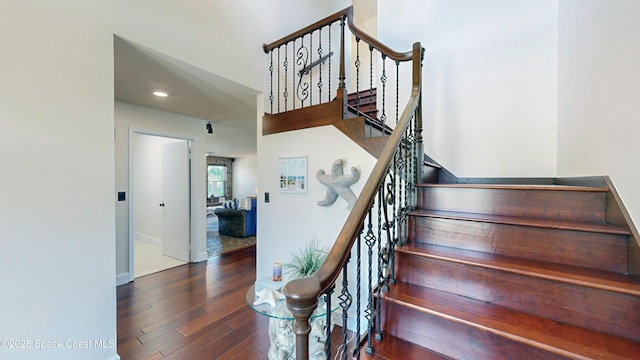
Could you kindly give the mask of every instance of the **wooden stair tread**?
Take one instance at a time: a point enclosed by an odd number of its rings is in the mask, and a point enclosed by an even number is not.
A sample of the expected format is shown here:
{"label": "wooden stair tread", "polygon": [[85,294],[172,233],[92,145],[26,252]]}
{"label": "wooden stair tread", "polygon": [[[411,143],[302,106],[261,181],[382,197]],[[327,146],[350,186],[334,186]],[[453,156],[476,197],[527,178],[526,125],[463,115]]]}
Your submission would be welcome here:
{"label": "wooden stair tread", "polygon": [[367,360],[379,360],[377,359],[392,360],[402,359],[411,360],[449,360],[451,358],[431,351],[420,346],[385,333],[383,341],[379,342],[374,340],[373,346],[375,351],[370,355],[365,353],[365,346],[362,347],[360,355],[360,359]]}
{"label": "wooden stair tread", "polygon": [[571,358],[590,359],[594,358],[603,359],[640,359],[640,343],[543,318],[519,312],[514,310],[420,286],[400,282],[390,287],[389,291],[381,293],[384,300],[424,313],[468,326],[564,356]]}
{"label": "wooden stair tread", "polygon": [[540,278],[621,293],[640,297],[640,282],[626,275],[568,265],[549,263],[475,251],[421,243],[412,243],[397,248],[396,251],[400,252],[473,266],[502,271]]}
{"label": "wooden stair tread", "polygon": [[566,230],[601,233],[619,235],[631,235],[631,232],[626,229],[613,225],[588,222],[561,220],[511,216],[471,213],[448,211],[421,209],[409,213],[409,215],[435,218],[481,222],[511,225],[525,226]]}
{"label": "wooden stair tread", "polygon": [[517,190],[536,190],[559,191],[571,191],[594,192],[608,192],[608,188],[604,187],[595,187],[571,185],[531,184],[484,184],[480,183],[476,184],[449,184],[445,183],[431,184],[425,183],[423,184],[418,184],[417,187],[446,188],[465,188],[494,189]]}

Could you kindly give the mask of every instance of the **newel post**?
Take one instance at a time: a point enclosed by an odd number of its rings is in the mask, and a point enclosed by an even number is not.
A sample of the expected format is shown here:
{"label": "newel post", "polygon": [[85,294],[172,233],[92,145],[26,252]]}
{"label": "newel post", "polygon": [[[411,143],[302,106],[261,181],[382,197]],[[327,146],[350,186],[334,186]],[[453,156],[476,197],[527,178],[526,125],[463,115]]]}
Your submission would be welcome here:
{"label": "newel post", "polygon": [[320,291],[319,285],[317,281],[312,281],[311,278],[293,280],[285,285],[284,290],[287,306],[295,319],[293,330],[296,336],[296,360],[309,360],[309,335],[311,331],[311,327],[309,323],[309,319],[316,308],[318,303],[318,295]]}
{"label": "newel post", "polygon": [[424,50],[420,43],[415,43],[413,47],[413,78],[414,84],[418,84],[420,93],[418,105],[415,112],[415,128],[417,165],[416,174],[416,184],[421,183],[423,179],[424,159],[424,152],[423,137],[422,133],[423,129],[422,95],[422,63],[424,56]]}

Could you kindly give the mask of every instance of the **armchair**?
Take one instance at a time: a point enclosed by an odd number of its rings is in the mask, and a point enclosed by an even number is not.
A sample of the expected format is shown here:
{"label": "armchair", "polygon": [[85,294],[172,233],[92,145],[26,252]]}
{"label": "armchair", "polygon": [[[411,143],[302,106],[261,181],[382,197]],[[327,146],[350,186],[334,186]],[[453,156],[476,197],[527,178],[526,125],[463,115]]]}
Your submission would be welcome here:
{"label": "armchair", "polygon": [[220,234],[234,237],[243,237],[254,236],[256,232],[257,204],[257,198],[250,198],[251,204],[250,210],[227,208],[216,208],[214,211],[215,215],[218,216],[218,225]]}

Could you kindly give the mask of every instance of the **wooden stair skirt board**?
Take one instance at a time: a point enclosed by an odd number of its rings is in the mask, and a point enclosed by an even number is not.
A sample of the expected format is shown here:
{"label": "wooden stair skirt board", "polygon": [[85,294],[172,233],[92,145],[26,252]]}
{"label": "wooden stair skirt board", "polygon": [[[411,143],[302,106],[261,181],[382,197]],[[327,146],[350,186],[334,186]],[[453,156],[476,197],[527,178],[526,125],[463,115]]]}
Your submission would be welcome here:
{"label": "wooden stair skirt board", "polygon": [[396,248],[396,284],[381,294],[383,341],[373,343],[379,358],[385,358],[389,345],[381,345],[386,341],[395,342],[412,352],[423,352],[452,359],[640,359],[640,281],[628,275],[627,256],[629,242],[636,242],[629,228],[607,224],[611,205],[609,188],[553,185],[497,185],[423,184],[418,187],[418,207],[409,217],[408,244]]}

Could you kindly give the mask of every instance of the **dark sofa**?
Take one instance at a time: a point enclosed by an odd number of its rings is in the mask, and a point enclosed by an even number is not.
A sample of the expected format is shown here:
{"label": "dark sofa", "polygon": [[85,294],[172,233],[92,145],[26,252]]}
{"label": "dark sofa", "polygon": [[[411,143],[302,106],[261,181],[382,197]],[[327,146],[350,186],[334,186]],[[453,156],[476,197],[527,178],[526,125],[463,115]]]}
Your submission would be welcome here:
{"label": "dark sofa", "polygon": [[257,204],[256,198],[250,198],[251,202],[251,210],[249,211],[241,209],[225,208],[216,208],[214,211],[215,215],[218,216],[218,225],[220,234],[234,237],[243,237],[254,236],[256,232]]}

